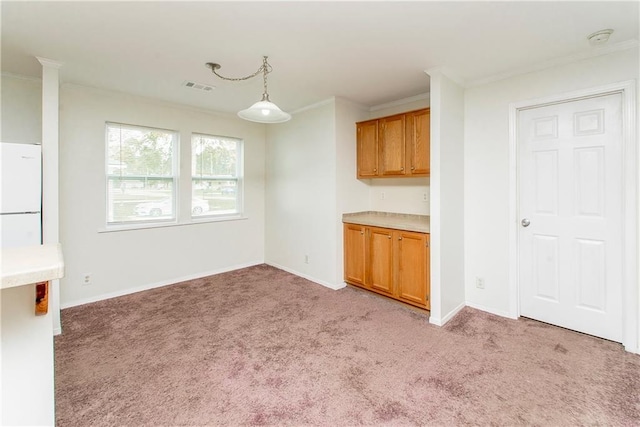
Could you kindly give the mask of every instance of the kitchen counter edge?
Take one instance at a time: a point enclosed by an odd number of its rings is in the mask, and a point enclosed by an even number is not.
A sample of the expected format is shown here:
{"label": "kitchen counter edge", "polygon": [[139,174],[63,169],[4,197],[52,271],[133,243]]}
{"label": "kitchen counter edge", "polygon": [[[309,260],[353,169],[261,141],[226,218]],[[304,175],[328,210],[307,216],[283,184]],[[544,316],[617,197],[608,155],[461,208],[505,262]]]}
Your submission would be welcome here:
{"label": "kitchen counter edge", "polygon": [[384,212],[374,211],[366,211],[364,212],[344,213],[342,217],[342,222],[347,223],[408,231],[424,233],[430,233],[430,217],[426,215],[404,214]]}
{"label": "kitchen counter edge", "polygon": [[58,279],[64,277],[64,264],[62,252],[60,244],[47,244],[43,245],[26,247],[2,249],[0,258],[2,270],[1,277],[0,288],[4,289]]}

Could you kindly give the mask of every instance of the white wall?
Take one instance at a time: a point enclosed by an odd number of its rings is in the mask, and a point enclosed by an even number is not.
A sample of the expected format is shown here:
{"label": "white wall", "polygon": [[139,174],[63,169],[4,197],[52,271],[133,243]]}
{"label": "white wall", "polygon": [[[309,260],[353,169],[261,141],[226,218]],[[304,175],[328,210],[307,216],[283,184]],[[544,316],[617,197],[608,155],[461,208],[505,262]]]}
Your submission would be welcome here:
{"label": "white wall", "polygon": [[[333,288],[343,286],[336,283],[337,271],[336,262],[338,243],[335,231],[337,203],[336,180],[336,143],[335,102],[333,98],[315,107],[295,114],[290,122],[267,126],[266,189],[266,239],[265,256],[266,262]],[[305,256],[309,256],[309,262],[305,264]]]}
{"label": "white wall", "polygon": [[0,140],[3,142],[40,144],[42,140],[42,81],[38,79],[2,74],[0,80],[0,99],[1,117]]}
{"label": "white wall", "polygon": [[[356,122],[369,119],[373,114],[364,107],[340,98],[333,98],[295,114],[291,122],[267,127],[266,262],[333,288],[343,287],[343,244],[342,217],[344,213],[372,210],[420,214],[428,214],[428,202],[423,202],[423,194],[428,192],[428,178],[358,180],[356,176]],[[377,113],[384,115],[424,108],[426,101],[422,100],[417,103],[398,105]],[[379,191],[385,192],[385,200],[378,201]],[[309,264],[305,264],[305,255],[309,255]]]}
{"label": "white wall", "polygon": [[[467,89],[465,95],[465,280],[467,304],[505,316],[510,315],[509,260],[509,229],[511,219],[509,215],[509,104],[513,103],[638,78],[639,72],[637,49],[632,49],[522,75],[477,87]],[[485,289],[476,289],[474,277],[484,277]]]}
{"label": "white wall", "polygon": [[[364,180],[369,183],[370,188],[369,197],[369,210],[376,211],[411,214],[424,215],[429,215],[430,199],[430,177],[422,177],[420,178],[384,178]],[[426,193],[427,201],[423,200]]]}
{"label": "white wall", "polygon": [[432,200],[431,223],[431,290],[432,294],[430,322],[439,325],[446,323],[465,303],[464,272],[464,129],[464,90],[439,69],[427,71],[431,77],[431,180]]}
{"label": "white wall", "polygon": [[[264,178],[265,135],[264,126],[232,118],[124,94],[65,84],[61,89],[60,182],[60,201],[61,237],[65,258],[65,277],[61,282],[61,302],[63,307],[191,278],[264,262]],[[190,168],[190,142],[191,132],[244,138],[245,212],[248,219],[104,233],[106,212],[105,147],[105,121],[165,128],[179,131],[182,153],[180,163],[182,168]],[[190,180],[182,180],[179,185],[182,201],[188,204]],[[91,284],[83,287],[82,280],[84,273],[91,273]]]}
{"label": "white wall", "polygon": [[368,119],[368,111],[363,107],[352,103],[344,99],[336,98],[335,102],[336,144],[336,194],[337,202],[335,215],[336,223],[335,231],[337,244],[336,263],[336,274],[335,283],[342,283],[344,278],[344,256],[342,215],[345,213],[371,210],[370,201],[370,187],[367,181],[357,180],[357,171],[356,122]]}

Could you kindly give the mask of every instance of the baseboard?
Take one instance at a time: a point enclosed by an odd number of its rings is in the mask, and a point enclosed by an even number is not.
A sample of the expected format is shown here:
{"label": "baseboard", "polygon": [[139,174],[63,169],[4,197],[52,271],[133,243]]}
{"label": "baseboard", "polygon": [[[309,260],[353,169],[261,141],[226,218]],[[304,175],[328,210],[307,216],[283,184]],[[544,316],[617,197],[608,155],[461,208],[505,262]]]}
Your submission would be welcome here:
{"label": "baseboard", "polygon": [[461,310],[467,305],[463,302],[448,313],[444,316],[439,318],[434,318],[430,316],[429,321],[430,323],[435,325],[438,326],[443,326],[449,321]]}
{"label": "baseboard", "polygon": [[299,272],[294,270],[287,267],[282,266],[276,263],[269,262],[265,262],[266,264],[271,266],[285,271],[292,274],[303,278],[312,282],[316,283],[333,290],[338,290],[346,287],[346,283],[342,282],[338,284],[333,284],[320,280],[308,275]]}
{"label": "baseboard", "polygon": [[265,263],[262,261],[255,261],[214,270],[176,278],[164,281],[152,283],[113,292],[106,293],[83,299],[76,300],[64,303],[61,304],[61,309],[69,308],[95,302],[127,295],[152,289],[171,285],[187,281],[201,278],[249,267]]}
{"label": "baseboard", "polygon": [[635,349],[623,345],[625,350],[626,351],[630,353],[634,353],[640,355],[640,347],[639,347]]}
{"label": "baseboard", "polygon": [[472,308],[476,309],[493,314],[499,316],[512,319],[517,319],[517,317],[513,316],[510,312],[501,310],[498,310],[478,304],[467,301],[466,305]]}

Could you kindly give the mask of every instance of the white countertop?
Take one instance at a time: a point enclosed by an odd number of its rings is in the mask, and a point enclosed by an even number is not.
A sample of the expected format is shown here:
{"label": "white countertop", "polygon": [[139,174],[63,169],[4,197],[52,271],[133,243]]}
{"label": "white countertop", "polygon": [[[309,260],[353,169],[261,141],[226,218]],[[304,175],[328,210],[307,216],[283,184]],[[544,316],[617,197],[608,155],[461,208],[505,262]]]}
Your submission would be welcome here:
{"label": "white countertop", "polygon": [[3,249],[0,252],[0,268],[1,278],[0,289],[10,288],[20,286],[41,282],[58,279],[64,276],[64,265],[61,247],[59,244],[49,244],[45,245]]}
{"label": "white countertop", "polygon": [[425,233],[430,233],[430,217],[426,215],[405,214],[371,211],[365,211],[367,212],[346,213],[342,216],[343,223],[349,223],[395,229]]}

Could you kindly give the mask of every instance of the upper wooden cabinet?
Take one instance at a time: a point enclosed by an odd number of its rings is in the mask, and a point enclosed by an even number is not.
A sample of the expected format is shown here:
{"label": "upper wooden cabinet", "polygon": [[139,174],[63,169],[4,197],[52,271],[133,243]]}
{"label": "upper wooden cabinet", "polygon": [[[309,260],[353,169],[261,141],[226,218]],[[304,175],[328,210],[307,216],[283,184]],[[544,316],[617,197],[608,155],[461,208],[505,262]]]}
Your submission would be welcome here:
{"label": "upper wooden cabinet", "polygon": [[422,175],[426,176],[430,175],[430,110],[427,109],[406,113],[406,135],[407,159],[408,167],[411,175]]}
{"label": "upper wooden cabinet", "polygon": [[430,109],[424,109],[357,123],[357,178],[429,176],[430,172],[429,142],[430,128]]}
{"label": "upper wooden cabinet", "polygon": [[378,176],[378,123],[376,119],[372,121],[357,123],[357,173],[359,178],[368,178]]}
{"label": "upper wooden cabinet", "polygon": [[392,176],[405,175],[406,158],[405,129],[405,114],[378,119],[379,135],[379,153],[380,175],[385,176]]}

